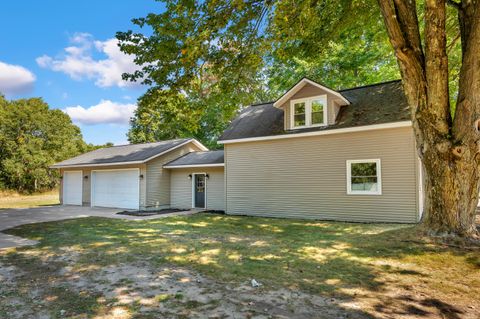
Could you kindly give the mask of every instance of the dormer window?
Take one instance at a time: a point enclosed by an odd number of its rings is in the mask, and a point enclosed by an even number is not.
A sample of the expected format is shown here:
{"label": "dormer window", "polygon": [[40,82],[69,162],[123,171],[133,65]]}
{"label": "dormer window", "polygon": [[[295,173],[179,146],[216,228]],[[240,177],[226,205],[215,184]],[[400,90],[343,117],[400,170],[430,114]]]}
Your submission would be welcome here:
{"label": "dormer window", "polygon": [[320,99],[312,100],[311,105],[311,119],[312,125],[321,125],[326,124],[325,122],[327,106],[326,108],[326,98],[323,99]]}
{"label": "dormer window", "polygon": [[297,127],[301,127],[306,125],[306,112],[305,107],[306,103],[304,102],[299,102],[297,103],[293,103],[294,115],[294,126]]}
{"label": "dormer window", "polygon": [[337,116],[341,107],[351,103],[340,93],[306,78],[303,78],[276,101],[272,104],[276,108],[283,109],[284,113],[284,129],[289,130],[302,129],[315,127],[320,128],[331,124],[335,124]]}
{"label": "dormer window", "polygon": [[320,126],[327,125],[327,99],[326,95],[321,95],[323,96],[318,96],[301,99],[291,100],[291,117],[292,121],[291,126],[293,128],[302,128],[316,126]]}

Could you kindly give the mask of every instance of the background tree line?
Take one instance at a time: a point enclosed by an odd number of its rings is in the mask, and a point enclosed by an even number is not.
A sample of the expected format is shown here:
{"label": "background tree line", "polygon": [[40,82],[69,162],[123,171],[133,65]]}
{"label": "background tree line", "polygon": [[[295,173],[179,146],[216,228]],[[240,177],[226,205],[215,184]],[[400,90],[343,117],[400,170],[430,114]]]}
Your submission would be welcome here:
{"label": "background tree line", "polygon": [[22,192],[33,192],[51,189],[57,186],[59,180],[58,172],[48,168],[53,164],[71,157],[101,147],[85,143],[82,137],[80,129],[73,124],[69,116],[60,110],[51,108],[40,98],[21,99],[9,101],[0,95],[0,189],[10,189]]}

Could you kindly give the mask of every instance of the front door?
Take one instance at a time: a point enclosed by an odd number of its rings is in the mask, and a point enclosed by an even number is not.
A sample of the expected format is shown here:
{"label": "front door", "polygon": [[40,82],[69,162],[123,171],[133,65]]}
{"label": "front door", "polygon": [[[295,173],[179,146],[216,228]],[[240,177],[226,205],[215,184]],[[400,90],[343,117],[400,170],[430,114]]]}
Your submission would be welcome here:
{"label": "front door", "polygon": [[195,208],[205,208],[205,195],[206,191],[205,182],[205,175],[203,174],[195,174],[194,185],[194,190]]}

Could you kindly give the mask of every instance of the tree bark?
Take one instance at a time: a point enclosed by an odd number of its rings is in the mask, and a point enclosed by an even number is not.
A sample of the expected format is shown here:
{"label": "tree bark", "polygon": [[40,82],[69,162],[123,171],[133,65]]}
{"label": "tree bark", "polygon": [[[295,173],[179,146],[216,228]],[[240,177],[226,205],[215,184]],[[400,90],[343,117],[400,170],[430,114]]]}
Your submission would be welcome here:
{"label": "tree bark", "polygon": [[477,161],[469,156],[465,156],[461,159],[453,158],[454,156],[435,149],[425,152],[423,160],[425,176],[425,196],[423,224],[430,235],[456,235],[464,237],[475,237],[477,233],[475,225],[475,217],[478,198],[479,186],[478,177],[478,165]]}
{"label": "tree bark", "polygon": [[475,217],[480,187],[479,179],[480,147],[480,65],[478,52],[480,52],[480,15],[479,0],[466,0],[455,6],[459,12],[459,21],[461,29],[462,51],[463,58],[455,116],[451,117],[448,78],[448,64],[445,23],[446,19],[446,0],[425,0],[425,32],[424,47],[422,44],[415,0],[378,0],[390,40],[395,52],[400,69],[405,93],[410,106],[418,153],[423,162],[425,186],[423,224],[431,235],[479,236],[475,225]]}

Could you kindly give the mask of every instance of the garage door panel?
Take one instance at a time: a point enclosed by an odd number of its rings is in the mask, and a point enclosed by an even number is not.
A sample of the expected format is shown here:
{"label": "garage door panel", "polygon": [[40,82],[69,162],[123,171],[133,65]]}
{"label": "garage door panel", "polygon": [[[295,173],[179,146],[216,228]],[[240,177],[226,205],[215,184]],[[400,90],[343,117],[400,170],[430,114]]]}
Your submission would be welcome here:
{"label": "garage door panel", "polygon": [[63,182],[62,201],[64,205],[82,205],[82,190],[83,192],[82,185],[82,171],[72,171],[70,172],[66,171],[63,175]]}
{"label": "garage door panel", "polygon": [[139,169],[130,170],[98,171],[92,172],[92,206],[139,209]]}

